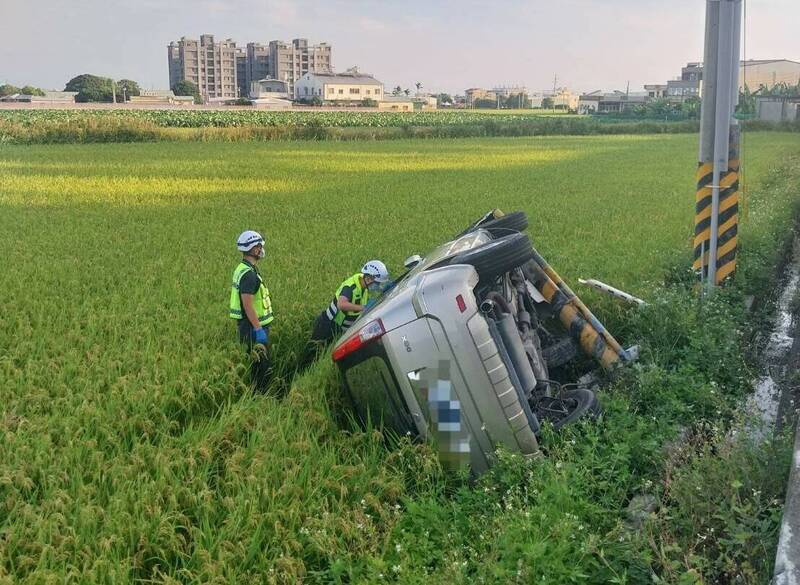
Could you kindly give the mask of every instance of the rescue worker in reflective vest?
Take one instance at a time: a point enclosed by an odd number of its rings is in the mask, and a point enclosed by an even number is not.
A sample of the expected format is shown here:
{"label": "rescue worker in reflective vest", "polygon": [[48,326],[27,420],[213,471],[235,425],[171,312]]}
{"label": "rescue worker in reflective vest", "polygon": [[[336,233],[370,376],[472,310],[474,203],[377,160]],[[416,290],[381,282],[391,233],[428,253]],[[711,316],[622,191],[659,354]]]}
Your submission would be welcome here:
{"label": "rescue worker in reflective vest", "polygon": [[311,338],[313,342],[326,342],[350,327],[364,310],[369,307],[383,288],[389,281],[389,273],[384,263],[378,260],[371,260],[362,267],[360,272],[355,274],[343,282],[337,290],[331,303],[316,319]]}
{"label": "rescue worker in reflective vest", "polygon": [[242,233],[237,240],[237,248],[244,256],[233,272],[230,298],[229,317],[237,321],[239,339],[248,349],[253,351],[253,362],[251,370],[253,382],[258,390],[265,390],[269,380],[270,362],[268,347],[270,326],[274,319],[269,292],[256,267],[258,261],[265,257],[264,238],[257,232],[249,230]]}

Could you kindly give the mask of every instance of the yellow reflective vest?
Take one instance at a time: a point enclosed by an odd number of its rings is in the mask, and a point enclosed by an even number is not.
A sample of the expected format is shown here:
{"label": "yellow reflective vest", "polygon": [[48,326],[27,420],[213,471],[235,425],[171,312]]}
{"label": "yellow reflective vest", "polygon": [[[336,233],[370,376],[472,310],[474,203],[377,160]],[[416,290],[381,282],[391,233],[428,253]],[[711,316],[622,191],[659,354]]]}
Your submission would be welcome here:
{"label": "yellow reflective vest", "polygon": [[254,267],[243,261],[236,267],[233,274],[230,300],[229,317],[233,319],[242,319],[247,317],[243,309],[239,287],[242,278],[247,272],[252,271],[257,275],[260,284],[258,290],[254,297],[254,308],[260,324],[263,327],[268,325],[274,320],[272,309],[270,295],[268,290],[263,280]]}

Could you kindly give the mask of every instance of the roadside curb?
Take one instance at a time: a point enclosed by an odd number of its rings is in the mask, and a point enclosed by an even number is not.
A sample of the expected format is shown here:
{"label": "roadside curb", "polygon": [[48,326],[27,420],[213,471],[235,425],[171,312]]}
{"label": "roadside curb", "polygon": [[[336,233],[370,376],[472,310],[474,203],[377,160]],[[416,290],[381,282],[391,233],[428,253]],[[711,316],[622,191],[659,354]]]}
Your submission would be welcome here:
{"label": "roadside curb", "polygon": [[800,425],[798,425],[795,435],[793,460],[786,495],[773,577],[772,585],[800,585]]}

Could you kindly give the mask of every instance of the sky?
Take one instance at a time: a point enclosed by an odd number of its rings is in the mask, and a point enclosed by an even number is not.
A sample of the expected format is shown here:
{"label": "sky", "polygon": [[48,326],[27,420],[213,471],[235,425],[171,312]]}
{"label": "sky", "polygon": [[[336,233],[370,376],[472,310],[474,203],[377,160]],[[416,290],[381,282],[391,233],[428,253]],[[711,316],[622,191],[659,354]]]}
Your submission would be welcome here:
{"label": "sky", "polygon": [[[682,64],[702,59],[705,4],[704,0],[483,0],[318,0],[0,0],[0,83],[25,84],[60,90],[72,76],[84,73],[137,80],[143,88],[168,88],[167,44],[184,36],[195,38],[208,32],[220,39],[231,38],[241,45],[302,37],[331,44],[334,68],[341,71],[353,65],[376,76],[388,87],[401,86],[413,89],[416,82],[422,83],[423,91],[461,93],[466,88],[524,84],[532,91],[564,86],[577,91],[623,89],[640,90],[645,83],[662,83],[679,75]],[[800,15],[800,0],[747,0],[745,58],[785,58],[800,61],[800,44],[796,33]]]}

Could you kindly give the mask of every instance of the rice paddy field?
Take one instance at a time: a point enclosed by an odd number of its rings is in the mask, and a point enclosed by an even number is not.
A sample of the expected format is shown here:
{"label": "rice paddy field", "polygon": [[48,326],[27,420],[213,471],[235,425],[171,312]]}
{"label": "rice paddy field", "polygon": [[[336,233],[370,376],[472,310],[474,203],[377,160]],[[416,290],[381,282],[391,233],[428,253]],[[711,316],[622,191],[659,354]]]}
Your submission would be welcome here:
{"label": "rice paddy field", "polygon": [[[606,420],[550,439],[544,460],[524,462],[503,453],[497,470],[477,481],[446,476],[427,448],[404,441],[390,446],[377,428],[363,431],[349,423],[331,364],[325,359],[300,376],[293,369],[315,317],[341,281],[371,258],[381,258],[397,274],[405,257],[430,249],[494,207],[528,212],[532,241],[568,282],[593,276],[648,299],[659,297],[667,270],[688,265],[693,212],[696,135],[660,135],[361,142],[184,143],[0,146],[0,542],[0,583],[131,582],[198,583],[533,583],[704,583],[714,576],[745,575],[743,583],[759,583],[771,559],[740,534],[767,542],[781,506],[765,494],[782,492],[781,477],[770,467],[786,453],[735,454],[738,469],[752,469],[760,484],[741,483],[734,491],[760,491],[737,501],[756,520],[736,532],[744,541],[729,548],[762,559],[712,556],[707,539],[681,540],[699,522],[716,522],[713,517],[660,519],[677,532],[625,528],[624,509],[632,494],[654,484],[666,492],[659,440],[676,431],[675,421],[657,421],[658,407],[621,395],[608,399]],[[259,266],[272,293],[276,319],[271,335],[284,397],[252,395],[234,325],[226,316],[230,274],[238,259],[234,240],[243,229],[257,229],[267,237],[267,256]],[[800,134],[749,133],[745,152],[748,199],[743,205],[742,241],[761,254],[787,233],[798,194]],[[686,305],[663,306],[641,329],[610,302],[586,296],[628,344],[640,333],[654,348],[633,381],[640,393],[687,398],[670,406],[688,420],[710,419],[722,406],[710,372],[646,365],[678,343],[662,333],[697,325]],[[746,365],[718,383],[742,386]],[[694,479],[721,475],[685,464]],[[734,480],[724,479],[719,490],[727,499]],[[672,470],[671,486],[680,486],[680,471]],[[669,314],[675,325],[657,321]],[[676,503],[687,500],[673,488]]]}

